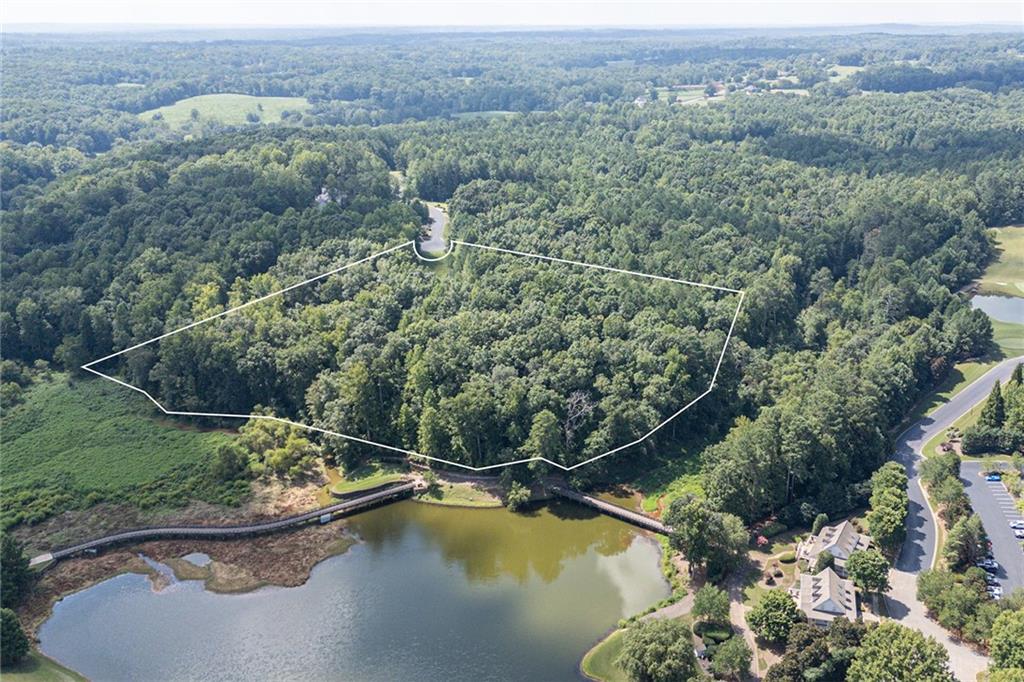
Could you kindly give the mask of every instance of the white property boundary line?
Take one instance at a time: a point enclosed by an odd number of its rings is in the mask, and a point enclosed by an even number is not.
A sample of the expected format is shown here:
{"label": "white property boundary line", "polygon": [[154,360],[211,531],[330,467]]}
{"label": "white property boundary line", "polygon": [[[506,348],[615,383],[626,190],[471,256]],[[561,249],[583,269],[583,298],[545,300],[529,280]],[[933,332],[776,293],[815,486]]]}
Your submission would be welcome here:
{"label": "white property boundary line", "polygon": [[[173,330],[85,364],[82,369],[114,383],[142,394],[166,415],[175,416],[237,419],[247,420],[256,419],[278,422],[306,430],[388,450],[477,472],[537,461],[543,462],[565,471],[570,471],[641,443],[691,407],[713,390],[741,309],[745,293],[741,290],[558,258],[451,239],[450,249],[440,258],[422,258],[413,239],[297,283]],[[426,261],[442,260],[452,252],[456,245],[587,268],[738,294],[738,301],[710,383],[706,390],[642,436],[630,442],[570,466],[566,466],[543,457],[525,458],[509,462],[477,467],[441,458],[424,455],[415,451],[381,443],[270,415],[183,411],[169,410],[145,390],[93,369],[95,365],[237,311],[317,281],[411,245],[417,258]]]}

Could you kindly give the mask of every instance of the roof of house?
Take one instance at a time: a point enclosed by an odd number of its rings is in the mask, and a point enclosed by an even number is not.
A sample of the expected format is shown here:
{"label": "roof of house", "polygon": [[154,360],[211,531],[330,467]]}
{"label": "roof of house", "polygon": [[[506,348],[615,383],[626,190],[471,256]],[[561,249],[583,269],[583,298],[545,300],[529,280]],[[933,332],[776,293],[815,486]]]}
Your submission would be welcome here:
{"label": "roof of house", "polygon": [[826,550],[838,560],[845,561],[854,551],[865,549],[869,546],[871,540],[868,536],[860,534],[848,520],[833,526],[824,526],[817,536],[811,538],[806,550],[806,554],[811,557],[815,557]]}
{"label": "roof of house", "polygon": [[826,568],[816,575],[801,574],[798,598],[798,604],[801,609],[810,619],[829,621],[837,617],[845,617],[853,621],[857,618],[858,612],[855,588],[851,581],[843,579],[830,568]]}

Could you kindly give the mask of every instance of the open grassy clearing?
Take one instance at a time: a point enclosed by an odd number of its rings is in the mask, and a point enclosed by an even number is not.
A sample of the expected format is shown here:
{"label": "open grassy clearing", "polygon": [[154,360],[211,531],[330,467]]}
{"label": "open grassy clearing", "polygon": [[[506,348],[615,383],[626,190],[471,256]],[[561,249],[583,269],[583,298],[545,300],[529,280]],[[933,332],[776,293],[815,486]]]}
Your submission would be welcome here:
{"label": "open grassy clearing", "polygon": [[29,653],[27,657],[17,665],[4,667],[0,672],[4,681],[25,682],[77,682],[86,680],[85,677],[63,666],[33,649]]}
{"label": "open grassy clearing", "polygon": [[451,506],[485,508],[502,507],[501,499],[477,485],[469,482],[439,481],[415,498],[419,501],[434,504]]}
{"label": "open grassy clearing", "polygon": [[[829,76],[829,81],[834,82],[841,81],[858,72],[864,70],[865,66],[855,66],[833,65],[828,68]],[[834,76],[831,72],[835,72]]]}
{"label": "open grassy clearing", "polygon": [[520,112],[505,110],[489,110],[487,111],[474,111],[457,113],[452,116],[458,119],[483,119],[487,120],[512,116]]}
{"label": "open grassy clearing", "polygon": [[247,118],[250,114],[258,118],[259,123],[274,123],[282,121],[282,114],[288,111],[304,112],[311,107],[307,99],[300,97],[268,97],[237,94],[212,94],[187,98],[166,106],[140,113],[139,116],[145,120],[151,120],[159,113],[171,127],[181,127],[190,121],[192,109],[198,111],[200,121],[213,120],[229,125],[240,125],[250,122]]}
{"label": "open grassy clearing", "polygon": [[1024,226],[1008,226],[989,230],[995,239],[999,252],[997,259],[987,267],[980,280],[980,293],[1024,297]]}
{"label": "open grassy clearing", "polygon": [[339,482],[331,486],[330,491],[332,495],[337,496],[347,495],[372,489],[381,486],[399,482],[407,475],[408,471],[406,467],[397,464],[369,463],[349,472],[343,474]]}
{"label": "open grassy clearing", "polygon": [[639,490],[643,496],[641,505],[644,512],[651,513],[659,509],[659,501],[664,508],[674,499],[685,494],[703,496],[703,489],[701,485],[700,463],[697,456],[682,452],[679,458],[669,462],[663,466],[644,473],[632,481],[631,485]]}
{"label": "open grassy clearing", "polygon": [[624,630],[619,629],[613,632],[588,651],[582,660],[581,667],[582,672],[590,679],[605,682],[629,682],[630,678],[619,666],[615,665],[615,660],[622,651]]}
{"label": "open grassy clearing", "polygon": [[23,403],[10,409],[5,416],[2,438],[4,473],[1,485],[4,526],[20,521],[33,522],[70,508],[80,508],[101,500],[134,503],[144,507],[166,504],[182,504],[195,495],[208,500],[214,492],[205,482],[205,471],[218,446],[231,440],[231,436],[220,432],[204,432],[156,419],[155,409],[143,396],[98,379],[69,381],[67,375],[57,374],[51,379],[35,384],[26,391]]}

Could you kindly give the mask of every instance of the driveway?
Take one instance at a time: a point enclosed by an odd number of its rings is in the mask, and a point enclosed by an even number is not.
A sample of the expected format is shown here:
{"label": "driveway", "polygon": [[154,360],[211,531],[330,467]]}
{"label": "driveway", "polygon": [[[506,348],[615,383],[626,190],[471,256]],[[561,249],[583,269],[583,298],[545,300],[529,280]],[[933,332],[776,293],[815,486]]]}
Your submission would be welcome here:
{"label": "driveway", "polygon": [[907,522],[907,537],[890,575],[891,588],[885,599],[890,617],[933,637],[944,645],[949,652],[951,668],[958,679],[964,682],[974,682],[978,673],[987,668],[987,658],[968,646],[954,639],[936,623],[928,618],[924,605],[916,599],[916,579],[918,573],[931,568],[937,551],[937,534],[935,518],[924,494],[918,471],[923,446],[935,436],[944,433],[958,418],[987,397],[995,381],[1006,381],[1017,364],[1024,361],[1024,356],[1002,361],[930,414],[916,422],[897,437],[894,459],[904,465],[909,478],[908,488],[909,504]]}
{"label": "driveway", "polygon": [[1012,499],[1001,482],[985,482],[982,472],[985,467],[984,463],[976,461],[964,461],[961,465],[961,478],[974,510],[981,518],[992,545],[992,553],[1001,567],[996,575],[1003,587],[1005,595],[1009,595],[1014,589],[1024,588],[1024,551],[1009,525],[1009,521],[1024,521],[1024,517],[1015,507]]}
{"label": "driveway", "polygon": [[444,253],[447,249],[448,245],[444,237],[445,227],[447,223],[448,217],[445,211],[438,207],[433,205],[428,205],[429,219],[429,235],[425,238],[420,239],[418,246],[420,252],[426,254],[435,254]]}

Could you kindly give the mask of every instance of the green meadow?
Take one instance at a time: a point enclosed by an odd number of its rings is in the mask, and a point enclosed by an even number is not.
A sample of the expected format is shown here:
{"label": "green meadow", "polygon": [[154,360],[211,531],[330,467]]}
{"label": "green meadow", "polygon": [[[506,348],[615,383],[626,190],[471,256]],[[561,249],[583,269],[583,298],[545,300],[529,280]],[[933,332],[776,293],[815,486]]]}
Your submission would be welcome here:
{"label": "green meadow", "polygon": [[127,502],[142,507],[177,506],[194,497],[227,502],[242,489],[212,485],[206,476],[207,464],[220,444],[230,441],[231,435],[219,432],[205,432],[157,418],[155,408],[139,394],[98,379],[68,381],[68,376],[58,374],[27,389],[23,402],[5,412],[1,444],[3,452],[3,475],[0,487],[4,527],[20,522],[37,522],[68,509],[83,508],[100,501]]}
{"label": "green meadow", "polygon": [[306,111],[311,107],[307,99],[300,97],[268,97],[237,94],[212,94],[187,98],[166,106],[140,113],[140,117],[146,120],[152,120],[158,113],[170,127],[182,127],[191,120],[193,110],[198,111],[199,121],[212,120],[228,125],[242,125],[250,122],[249,115],[255,116],[260,123],[274,123],[282,121],[282,114],[288,111]]}

